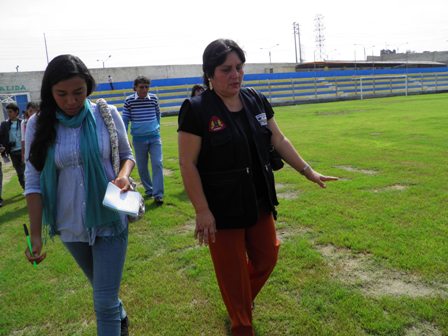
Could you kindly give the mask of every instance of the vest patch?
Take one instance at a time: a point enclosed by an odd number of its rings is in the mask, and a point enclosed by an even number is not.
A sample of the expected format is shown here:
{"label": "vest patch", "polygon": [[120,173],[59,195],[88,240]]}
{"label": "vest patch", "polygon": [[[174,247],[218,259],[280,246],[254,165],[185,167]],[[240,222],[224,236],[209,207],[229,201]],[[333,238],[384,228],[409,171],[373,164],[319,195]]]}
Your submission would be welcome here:
{"label": "vest patch", "polygon": [[209,125],[209,132],[215,132],[220,131],[226,128],[226,124],[218,117],[217,116],[213,116],[210,118]]}
{"label": "vest patch", "polygon": [[267,117],[265,113],[260,113],[255,116],[257,120],[261,126],[267,126]]}

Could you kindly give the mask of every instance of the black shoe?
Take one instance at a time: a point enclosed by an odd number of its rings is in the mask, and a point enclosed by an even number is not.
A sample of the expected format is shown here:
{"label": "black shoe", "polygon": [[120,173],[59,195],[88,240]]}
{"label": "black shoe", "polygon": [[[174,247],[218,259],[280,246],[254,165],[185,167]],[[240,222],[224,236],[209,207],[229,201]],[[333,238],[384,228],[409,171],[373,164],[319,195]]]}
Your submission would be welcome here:
{"label": "black shoe", "polygon": [[127,316],[122,320],[121,321],[121,336],[129,336],[128,328],[129,326],[129,320]]}
{"label": "black shoe", "polygon": [[0,207],[4,206],[3,205],[3,200],[4,199],[0,198]]}
{"label": "black shoe", "polygon": [[159,206],[163,204],[164,202],[162,197],[155,197],[154,201],[157,206]]}
{"label": "black shoe", "polygon": [[146,194],[144,196],[145,201],[146,200],[148,200],[152,198],[154,196]]}

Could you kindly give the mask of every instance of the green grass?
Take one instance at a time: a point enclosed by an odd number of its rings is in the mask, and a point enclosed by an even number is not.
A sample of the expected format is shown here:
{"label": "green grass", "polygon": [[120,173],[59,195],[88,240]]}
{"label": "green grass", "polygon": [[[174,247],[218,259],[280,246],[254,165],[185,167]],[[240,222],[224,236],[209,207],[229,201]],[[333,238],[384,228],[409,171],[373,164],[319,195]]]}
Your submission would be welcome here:
{"label": "green grass", "polygon": [[[322,191],[288,167],[276,173],[276,182],[283,186],[282,190],[298,194],[297,198],[280,200],[278,226],[283,241],[277,267],[257,299],[254,320],[256,335],[394,335],[421,334],[448,335],[448,227],[447,223],[448,151],[448,94],[439,94],[283,107],[275,107],[277,123],[315,170],[344,178]],[[131,335],[228,335],[229,322],[218,289],[207,248],[197,246],[193,238],[194,213],[182,187],[177,158],[176,117],[162,118],[164,164],[171,174],[166,177],[166,203],[160,208],[148,201],[145,219],[130,225],[129,247],[122,284],[121,295],[131,319]],[[4,187],[5,206],[0,211],[0,335],[95,335],[95,322],[90,288],[82,273],[58,239],[46,244],[47,258],[36,270],[25,261],[22,223],[27,221],[26,205],[17,180],[14,176]],[[369,261],[364,274],[393,274],[404,282],[439,289],[434,295],[395,295],[378,290],[375,295],[365,293],[369,283],[360,278],[350,282],[345,279],[350,270],[334,264],[320,251],[328,245],[349,253],[353,259],[364,255]],[[360,169],[375,171],[371,175],[363,173]],[[403,186],[403,190],[390,189],[396,185]]]}

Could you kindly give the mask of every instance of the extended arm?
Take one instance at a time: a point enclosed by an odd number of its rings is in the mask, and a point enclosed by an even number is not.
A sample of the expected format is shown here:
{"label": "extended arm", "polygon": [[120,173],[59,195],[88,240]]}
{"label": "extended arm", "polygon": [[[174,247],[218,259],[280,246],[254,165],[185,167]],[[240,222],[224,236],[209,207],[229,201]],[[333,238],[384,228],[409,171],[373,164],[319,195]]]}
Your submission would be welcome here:
{"label": "extended arm", "polygon": [[284,135],[279,128],[273,116],[268,122],[268,126],[272,133],[271,141],[274,147],[285,161],[292,167],[297,171],[303,175],[309,180],[318,184],[320,187],[325,188],[326,186],[324,182],[329,181],[333,181],[338,179],[337,177],[327,176],[322,175],[312,169],[300,155],[296,150],[289,140]]}

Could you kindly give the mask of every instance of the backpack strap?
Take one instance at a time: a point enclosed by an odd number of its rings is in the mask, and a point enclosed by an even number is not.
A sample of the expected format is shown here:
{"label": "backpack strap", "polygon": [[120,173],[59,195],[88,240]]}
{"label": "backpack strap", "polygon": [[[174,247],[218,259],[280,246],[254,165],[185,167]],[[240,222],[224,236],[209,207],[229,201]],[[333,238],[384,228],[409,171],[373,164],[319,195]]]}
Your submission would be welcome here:
{"label": "backpack strap", "polygon": [[103,98],[99,98],[96,102],[99,107],[99,110],[108,131],[110,137],[110,141],[112,161],[113,169],[116,175],[118,175],[120,167],[120,163],[118,143],[118,136],[114,120],[113,119],[107,103]]}

